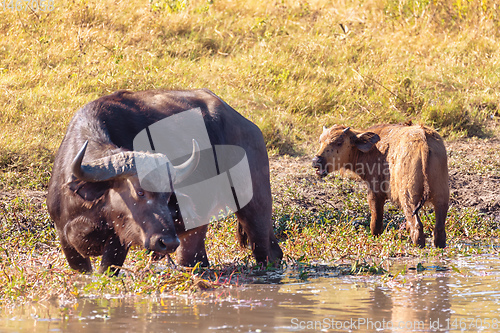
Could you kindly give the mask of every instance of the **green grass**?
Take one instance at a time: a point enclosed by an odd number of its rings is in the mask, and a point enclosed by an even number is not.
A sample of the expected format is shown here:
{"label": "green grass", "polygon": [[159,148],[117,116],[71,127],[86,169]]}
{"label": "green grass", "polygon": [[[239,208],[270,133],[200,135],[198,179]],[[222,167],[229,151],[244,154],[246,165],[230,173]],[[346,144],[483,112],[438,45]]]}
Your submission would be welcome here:
{"label": "green grass", "polygon": [[55,151],[74,112],[89,101],[118,89],[178,88],[183,89],[208,87],[263,129],[270,151],[282,153],[302,152],[304,144],[315,140],[321,125],[339,123],[360,127],[380,122],[397,122],[411,119],[434,126],[445,136],[488,136],[485,124],[489,116],[498,117],[500,9],[493,0],[445,1],[415,0],[385,0],[347,1],[334,4],[325,0],[311,1],[252,2],[208,1],[135,1],[123,2],[91,1],[55,2],[53,12],[3,11],[0,26],[0,58],[1,156],[12,152],[27,157],[27,161],[37,160],[30,152]]}
{"label": "green grass", "polygon": [[[0,233],[0,301],[4,306],[32,301],[58,300],[62,304],[71,303],[81,297],[105,297],[109,295],[128,297],[166,293],[190,293],[201,290],[253,282],[264,282],[305,280],[312,277],[351,274],[381,274],[391,278],[383,268],[383,261],[398,258],[454,257],[498,252],[499,223],[472,209],[450,209],[447,222],[448,248],[436,249],[430,244],[423,250],[412,245],[407,232],[399,228],[403,219],[399,211],[389,209],[385,221],[387,228],[380,237],[372,237],[366,223],[369,218],[365,201],[361,201],[362,192],[343,196],[347,210],[334,210],[327,204],[318,204],[315,211],[304,208],[300,191],[305,184],[293,181],[282,188],[273,188],[287,198],[282,201],[275,196],[273,219],[274,227],[284,253],[284,261],[280,267],[256,267],[250,250],[240,248],[235,238],[236,218],[232,216],[211,224],[206,243],[211,265],[209,269],[199,268],[174,269],[164,260],[153,262],[144,249],[133,248],[128,255],[122,274],[118,277],[96,274],[82,275],[70,269],[60,248],[55,230],[47,212],[43,197],[26,194],[3,199],[0,204],[0,215],[3,221]],[[421,216],[429,240],[432,232],[434,217],[431,211],[425,209]],[[343,187],[349,192],[353,181],[330,177],[324,183],[332,189],[344,182]],[[100,258],[93,258],[94,268],[98,265]]]}
{"label": "green grass", "polygon": [[[2,11],[0,24],[0,190],[14,194],[0,201],[0,304],[56,298],[70,300],[79,297],[98,297],[106,294],[131,295],[179,291],[184,292],[243,282],[258,273],[249,250],[239,248],[234,239],[235,219],[231,217],[211,227],[207,245],[212,266],[210,270],[173,270],[164,261],[152,263],[142,249],[134,249],[128,256],[124,275],[117,278],[97,275],[83,276],[70,270],[61,251],[44,203],[25,190],[46,191],[53,158],[73,114],[87,102],[118,89],[134,90],[160,88],[186,89],[206,87],[212,90],[262,129],[270,154],[312,155],[322,125],[340,123],[359,128],[382,122],[401,122],[411,120],[435,127],[446,138],[492,136],[499,118],[500,50],[500,7],[492,0],[432,0],[262,1],[197,0],[105,1],[90,0],[68,2],[56,1],[51,13]],[[352,181],[331,177],[324,183],[295,182],[283,184],[273,182],[274,204],[273,223],[286,257],[282,271],[290,270],[293,278],[306,279],[317,264],[325,263],[342,274],[382,273],[379,258],[469,255],[493,249],[462,244],[496,245],[500,232],[499,224],[475,210],[450,209],[447,224],[449,247],[443,250],[428,248],[424,250],[411,246],[406,231],[400,231],[401,212],[388,204],[385,221],[390,225],[381,237],[372,237],[366,228],[369,214],[365,196]],[[304,189],[309,186],[337,189],[346,209],[333,209],[328,202],[316,202],[317,210],[311,210],[303,203],[310,199]],[[487,164],[464,166],[462,171],[498,174],[498,161]],[[431,232],[433,216],[429,210],[422,217],[427,233]],[[352,263],[347,268],[340,266],[344,259]]]}

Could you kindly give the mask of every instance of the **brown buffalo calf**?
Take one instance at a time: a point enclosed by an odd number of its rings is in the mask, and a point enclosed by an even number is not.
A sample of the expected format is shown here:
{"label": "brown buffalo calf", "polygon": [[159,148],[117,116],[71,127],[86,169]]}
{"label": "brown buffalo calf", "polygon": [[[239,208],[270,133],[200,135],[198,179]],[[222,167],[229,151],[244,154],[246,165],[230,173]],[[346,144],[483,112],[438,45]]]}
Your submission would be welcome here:
{"label": "brown buffalo calf", "polygon": [[373,235],[380,235],[383,230],[383,211],[385,200],[390,199],[401,206],[406,217],[406,227],[409,231],[414,245],[425,246],[425,237],[418,213],[419,209],[428,201],[434,205],[436,220],[434,234],[434,246],[442,248],[446,246],[445,221],[449,203],[448,171],[446,150],[442,139],[437,132],[427,127],[421,126],[389,125],[378,125],[370,128],[366,131],[358,131],[344,126],[336,125],[328,129],[324,128],[319,140],[321,146],[313,160],[313,165],[317,170],[317,174],[322,177],[333,171],[348,170],[357,174],[368,186],[368,200],[371,212],[370,228]]}

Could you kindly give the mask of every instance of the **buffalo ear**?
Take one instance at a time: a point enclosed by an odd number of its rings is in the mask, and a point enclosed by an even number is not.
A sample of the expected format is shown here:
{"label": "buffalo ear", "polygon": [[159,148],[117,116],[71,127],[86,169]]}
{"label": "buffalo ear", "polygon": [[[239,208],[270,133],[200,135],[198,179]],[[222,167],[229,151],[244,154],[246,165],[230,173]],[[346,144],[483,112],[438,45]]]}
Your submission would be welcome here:
{"label": "buffalo ear", "polygon": [[357,135],[355,142],[356,147],[361,151],[366,153],[367,152],[374,146],[374,144],[380,141],[380,137],[376,134],[371,132],[366,132],[359,135]]}
{"label": "buffalo ear", "polygon": [[73,176],[71,181],[65,185],[69,188],[69,190],[74,193],[81,197],[83,200],[92,202],[102,197],[105,193],[110,187],[110,182],[87,182],[80,180]]}

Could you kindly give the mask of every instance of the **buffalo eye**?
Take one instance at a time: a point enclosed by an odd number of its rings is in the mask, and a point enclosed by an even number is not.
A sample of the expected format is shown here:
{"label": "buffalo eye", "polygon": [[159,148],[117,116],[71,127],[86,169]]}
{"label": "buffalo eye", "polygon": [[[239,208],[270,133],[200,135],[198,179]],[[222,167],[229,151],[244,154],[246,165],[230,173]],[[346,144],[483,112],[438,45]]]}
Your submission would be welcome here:
{"label": "buffalo eye", "polygon": [[143,197],[145,194],[143,190],[137,190],[137,194],[139,197]]}

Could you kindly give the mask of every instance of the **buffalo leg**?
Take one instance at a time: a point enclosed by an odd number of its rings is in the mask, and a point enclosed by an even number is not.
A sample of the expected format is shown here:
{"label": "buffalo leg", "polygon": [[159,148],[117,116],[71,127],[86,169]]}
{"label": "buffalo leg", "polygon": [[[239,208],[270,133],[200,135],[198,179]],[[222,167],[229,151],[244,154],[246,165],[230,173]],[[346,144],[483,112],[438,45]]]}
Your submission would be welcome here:
{"label": "buffalo leg", "polygon": [[442,248],[446,247],[446,239],[445,222],[447,215],[448,207],[448,203],[443,204],[434,204],[436,221],[434,231],[434,245],[438,248]]}
{"label": "buffalo leg", "polygon": [[383,212],[385,201],[386,200],[384,195],[378,194],[372,191],[369,191],[368,196],[368,201],[371,213],[371,218],[370,227],[372,235],[377,236],[382,234],[383,230]]}
{"label": "buffalo leg", "polygon": [[258,128],[254,128],[255,132],[250,133],[248,137],[255,138],[254,146],[259,148],[246,150],[251,174],[253,195],[250,201],[236,212],[239,223],[238,230],[241,245],[249,244],[257,263],[267,264],[272,263],[276,265],[280,263],[283,256],[283,253],[274,234],[272,220],[272,196],[270,184],[270,175],[269,162],[266,150],[266,146],[262,134]]}
{"label": "buffalo leg", "polygon": [[[106,240],[102,257],[101,264],[99,269],[99,273],[106,273],[109,267],[113,265],[118,267],[122,266],[124,262],[128,252],[128,248],[120,243],[120,239],[115,234]],[[110,268],[110,273],[113,275],[117,275],[119,272],[119,268]]]}
{"label": "buffalo leg", "polygon": [[208,225],[204,225],[184,232],[178,235],[180,242],[180,244],[176,251],[177,264],[184,266],[192,267],[201,261],[201,265],[207,267],[209,263],[205,247],[205,239]]}
{"label": "buffalo leg", "polygon": [[60,235],[60,239],[63,251],[70,267],[73,269],[83,273],[88,273],[92,272],[92,268],[90,260],[88,257],[84,257],[72,246],[68,243],[64,236]]}
{"label": "buffalo leg", "polygon": [[261,205],[257,205],[258,198],[254,197],[246,206],[239,210],[236,214],[244,233],[247,238],[257,263],[262,263],[266,264],[270,262],[277,264],[282,259],[283,255],[282,251],[274,234],[271,221],[272,209],[271,203],[261,202]]}
{"label": "buffalo leg", "polygon": [[65,226],[64,231],[59,233],[62,248],[69,265],[71,268],[83,273],[88,273],[92,272],[92,267],[89,257],[81,254],[77,249],[78,248],[81,250],[83,239],[84,239],[88,230],[87,225],[88,220],[83,217],[79,217],[68,222]]}

